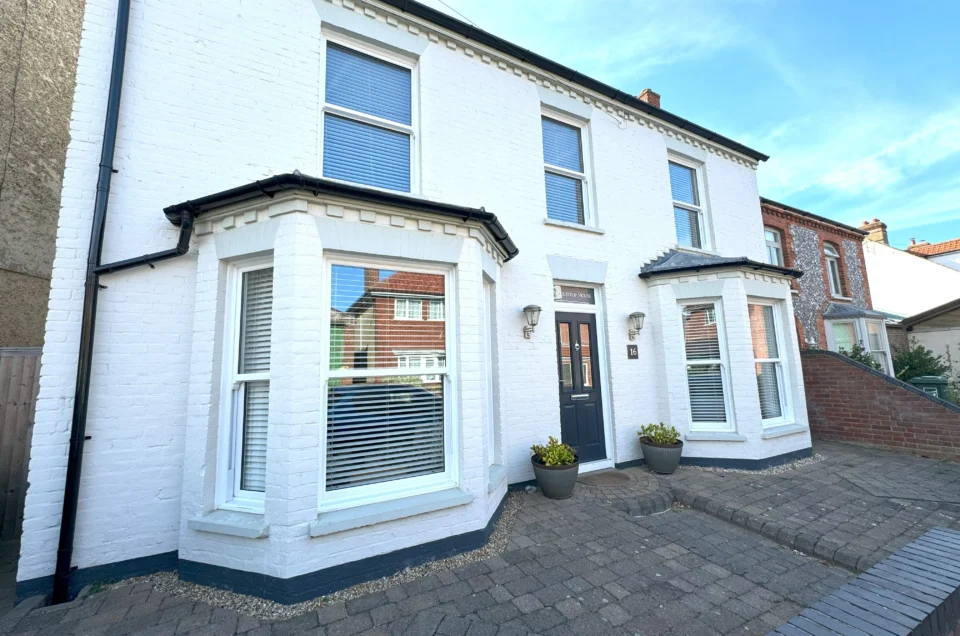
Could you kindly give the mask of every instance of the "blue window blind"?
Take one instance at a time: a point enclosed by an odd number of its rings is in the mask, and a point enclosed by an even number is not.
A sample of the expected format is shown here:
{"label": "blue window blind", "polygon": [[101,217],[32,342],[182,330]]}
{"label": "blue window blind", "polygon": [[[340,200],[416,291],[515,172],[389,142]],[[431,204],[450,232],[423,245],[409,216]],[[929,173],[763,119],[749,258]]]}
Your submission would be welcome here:
{"label": "blue window blind", "polygon": [[565,124],[546,118],[542,118],[543,153],[546,166],[545,181],[548,217],[555,220],[579,224],[585,224],[583,192],[584,180],[560,174],[550,170],[551,165],[579,173],[583,173],[583,166],[580,130],[576,127]]}
{"label": "blue window blind", "polygon": [[[409,192],[411,188],[411,134],[360,121],[347,114],[339,115],[327,113],[324,118],[323,176],[383,188]],[[411,71],[332,43],[327,46],[325,103],[409,126],[411,125]]]}
{"label": "blue window blind", "polygon": [[334,44],[329,44],[327,48],[326,69],[326,102],[406,125],[411,125],[411,70],[397,66]]}
{"label": "blue window blind", "polygon": [[582,181],[552,173],[545,172],[547,207],[548,217],[555,220],[583,224],[584,218]]}
{"label": "blue window blind", "polygon": [[410,191],[410,139],[409,135],[326,113],[324,121],[323,175],[327,177],[400,191]]}
{"label": "blue window blind", "polygon": [[669,168],[672,196],[675,201],[686,203],[692,205],[699,205],[698,195],[696,185],[695,171],[691,168],[670,162]]}
{"label": "blue window blind", "polygon": [[580,130],[573,126],[568,125],[546,118],[542,118],[542,125],[544,160],[548,164],[561,167],[578,172],[583,172],[581,147]]}

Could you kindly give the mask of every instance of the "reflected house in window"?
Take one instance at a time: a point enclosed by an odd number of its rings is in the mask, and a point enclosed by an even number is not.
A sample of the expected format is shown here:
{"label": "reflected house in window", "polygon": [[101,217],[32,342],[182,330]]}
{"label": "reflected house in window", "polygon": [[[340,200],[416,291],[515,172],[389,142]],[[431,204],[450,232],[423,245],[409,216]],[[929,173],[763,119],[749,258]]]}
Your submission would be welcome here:
{"label": "reflected house in window", "polygon": [[761,199],[767,260],[770,264],[788,267],[801,271],[804,275],[793,282],[794,308],[798,338],[801,348],[824,349],[839,352],[849,352],[858,345],[875,360],[885,372],[892,374],[892,359],[885,327],[887,315],[873,309],[862,244],[869,232],[769,199]]}
{"label": "reflected house in window", "polygon": [[[410,379],[424,383],[431,391],[439,388],[440,376],[428,372],[446,365],[444,344],[446,335],[444,275],[336,265],[334,275],[335,281],[342,281],[333,300],[334,304],[352,300],[342,312],[335,305],[330,312],[343,315],[338,317],[342,325],[342,349],[339,356],[343,364],[353,369],[410,369]],[[366,378],[340,378],[341,384],[362,383]],[[335,329],[331,326],[331,344],[335,345],[334,335]]]}

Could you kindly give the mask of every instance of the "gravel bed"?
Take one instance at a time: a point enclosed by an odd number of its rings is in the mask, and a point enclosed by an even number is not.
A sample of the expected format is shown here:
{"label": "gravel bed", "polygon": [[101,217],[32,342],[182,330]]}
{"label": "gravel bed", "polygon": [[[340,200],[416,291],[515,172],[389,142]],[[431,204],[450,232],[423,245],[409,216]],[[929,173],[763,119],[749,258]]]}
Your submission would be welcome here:
{"label": "gravel bed", "polygon": [[820,463],[827,458],[820,454],[815,454],[810,457],[799,459],[794,461],[760,470],[735,469],[711,467],[689,466],[680,466],[678,470],[693,470],[705,472],[732,473],[759,475],[774,475],[788,472],[802,467]]}
{"label": "gravel bed", "polygon": [[486,545],[475,550],[407,569],[390,576],[356,585],[334,593],[292,605],[285,605],[261,598],[182,581],[177,576],[177,572],[163,572],[122,581],[104,588],[111,589],[129,585],[150,584],[157,591],[232,610],[263,620],[284,620],[335,603],[353,599],[425,577],[429,575],[503,554],[518,513],[522,506],[523,495],[519,493],[508,493],[502,514]]}

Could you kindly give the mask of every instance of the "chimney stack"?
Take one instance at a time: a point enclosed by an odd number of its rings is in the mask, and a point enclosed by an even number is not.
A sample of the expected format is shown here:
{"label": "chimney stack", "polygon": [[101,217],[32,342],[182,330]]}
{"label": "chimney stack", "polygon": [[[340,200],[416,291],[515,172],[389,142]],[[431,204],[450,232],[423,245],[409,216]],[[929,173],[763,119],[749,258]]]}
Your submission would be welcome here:
{"label": "chimney stack", "polygon": [[637,98],[645,102],[657,108],[660,108],[660,95],[649,88],[645,88]]}
{"label": "chimney stack", "polygon": [[930,245],[928,241],[923,240],[919,241],[916,241],[915,238],[911,238],[910,243],[907,248],[907,251],[911,251],[914,248]]}
{"label": "chimney stack", "polygon": [[864,238],[867,240],[877,242],[889,246],[887,230],[887,225],[875,218],[871,221],[864,221],[860,228],[862,230],[868,232],[868,235]]}

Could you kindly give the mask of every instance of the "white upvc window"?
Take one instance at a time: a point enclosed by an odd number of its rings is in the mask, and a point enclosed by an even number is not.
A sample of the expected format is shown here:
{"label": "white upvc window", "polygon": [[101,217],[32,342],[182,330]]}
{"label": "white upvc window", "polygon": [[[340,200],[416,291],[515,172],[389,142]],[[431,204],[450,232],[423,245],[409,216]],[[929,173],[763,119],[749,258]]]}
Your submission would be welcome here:
{"label": "white upvc window", "polygon": [[889,353],[886,337],[886,329],[883,321],[879,320],[875,320],[865,319],[866,336],[865,347],[870,355],[874,358],[884,372],[890,374],[891,362],[888,357]]}
{"label": "white upvc window", "polygon": [[445,317],[444,300],[432,300],[429,302],[428,319],[432,321],[443,321]]}
{"label": "white upvc window", "polygon": [[703,196],[704,189],[701,165],[682,159],[674,157],[668,163],[677,242],[680,247],[709,250],[710,246],[706,226],[706,217]]}
{"label": "white upvc window", "polygon": [[766,262],[771,265],[780,266],[784,266],[782,240],[780,231],[766,226],[764,229],[766,248]]}
{"label": "white upvc window", "polygon": [[691,423],[691,430],[708,431],[724,431],[733,429],[728,392],[729,380],[727,375],[726,352],[721,330],[722,314],[719,301],[706,301],[681,305],[681,312]]}
{"label": "white upvc window", "polygon": [[386,189],[407,192],[416,192],[417,155],[417,101],[413,95],[417,81],[417,66],[415,60],[341,36],[327,33],[323,115],[322,173],[324,177]]}
{"label": "white upvc window", "polygon": [[398,320],[423,320],[422,307],[422,301],[418,299],[396,298],[394,302],[394,318]]}
{"label": "white upvc window", "polygon": [[498,464],[498,435],[496,423],[494,396],[494,381],[495,369],[494,354],[495,348],[494,337],[495,312],[494,308],[495,288],[491,281],[484,280],[483,332],[485,381],[484,386],[483,413],[484,421],[488,430],[488,464]]}
{"label": "white upvc window", "polygon": [[584,149],[587,130],[586,125],[571,118],[551,112],[541,116],[547,214],[550,220],[581,225],[589,225],[593,223],[589,200],[589,181],[587,173],[587,164]]}
{"label": "white upvc window", "polygon": [[755,366],[762,420],[765,426],[780,424],[788,420],[788,398],[782,334],[780,319],[779,305],[757,301],[753,301],[748,304],[748,312],[751,331]]}
{"label": "white upvc window", "polygon": [[221,414],[228,426],[222,427],[223,469],[219,473],[219,504],[224,507],[262,512],[266,478],[268,416],[270,393],[270,368],[273,294],[273,267],[260,263],[231,267],[228,277],[227,306],[224,357],[224,385]]}
{"label": "white upvc window", "polygon": [[824,246],[824,251],[830,292],[833,297],[844,297],[843,291],[842,280],[840,270],[840,256],[836,247],[832,244],[826,243]]}
{"label": "white upvc window", "polygon": [[[342,257],[327,263],[326,285],[331,319],[342,322],[341,350],[324,365],[326,382],[319,500],[321,510],[334,510],[453,487],[457,484],[456,427],[455,343],[451,317],[452,268],[427,265],[412,267],[408,264]],[[443,302],[445,314],[441,320],[419,320],[401,325],[392,320],[400,300],[422,307],[421,301],[403,297],[430,297]]]}

